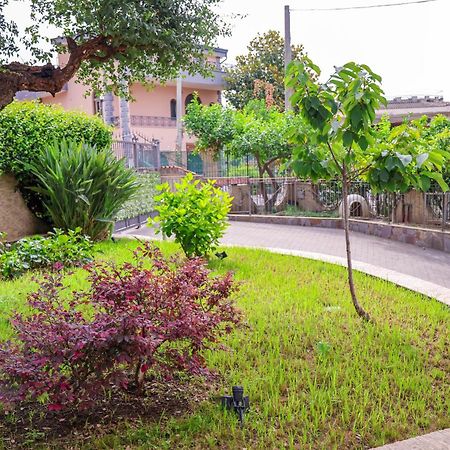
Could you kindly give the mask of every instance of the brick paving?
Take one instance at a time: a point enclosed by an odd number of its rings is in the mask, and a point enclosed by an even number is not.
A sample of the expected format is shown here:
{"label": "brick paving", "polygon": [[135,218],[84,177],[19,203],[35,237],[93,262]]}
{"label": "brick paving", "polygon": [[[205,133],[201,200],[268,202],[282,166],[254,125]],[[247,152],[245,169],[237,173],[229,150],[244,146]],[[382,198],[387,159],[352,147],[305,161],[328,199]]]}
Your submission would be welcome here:
{"label": "brick paving", "polygon": [[[390,270],[450,289],[450,254],[436,250],[426,249],[409,244],[402,243],[360,233],[351,232],[352,256],[354,261],[368,264]],[[344,230],[283,225],[240,222],[230,222],[230,226],[221,242],[225,245],[233,245],[282,249],[290,251],[310,252],[340,258],[345,258]],[[146,226],[139,229],[131,229],[119,234],[128,235],[154,236],[153,231]]]}
{"label": "brick paving", "polygon": [[[435,250],[427,249],[359,233],[351,233],[352,254],[355,269],[388,279],[401,285],[437,298],[441,301],[450,305],[450,254]],[[221,242],[225,245],[233,245],[250,247],[267,248],[277,252],[298,255],[340,264],[345,264],[345,246],[343,230],[241,222],[230,222],[230,226]],[[380,447],[376,450],[450,450],[450,428],[414,438]],[[145,227],[138,229],[130,229],[117,235],[156,237],[151,229]]]}

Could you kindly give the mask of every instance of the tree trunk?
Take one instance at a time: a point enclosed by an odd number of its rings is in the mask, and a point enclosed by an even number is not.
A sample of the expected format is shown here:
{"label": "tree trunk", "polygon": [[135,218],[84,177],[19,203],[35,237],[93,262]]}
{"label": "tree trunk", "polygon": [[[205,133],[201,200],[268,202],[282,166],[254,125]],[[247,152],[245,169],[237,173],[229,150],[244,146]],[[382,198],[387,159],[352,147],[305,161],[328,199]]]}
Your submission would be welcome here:
{"label": "tree trunk", "polygon": [[264,181],[264,167],[261,165],[258,157],[255,158],[257,163],[259,175],[260,180],[259,181],[260,189],[263,200],[264,205],[264,210],[267,214],[267,209],[268,199],[267,192]]}
{"label": "tree trunk", "polygon": [[277,199],[280,192],[280,185],[276,182],[274,173],[270,167],[270,165],[266,165],[265,167],[267,174],[268,174],[272,184],[273,194],[269,201],[268,207],[271,211],[275,211]]}
{"label": "tree trunk", "polygon": [[356,311],[360,317],[367,321],[371,320],[369,315],[361,306],[358,301],[356,294],[353,277],[353,272],[351,254],[351,249],[349,231],[349,209],[348,200],[349,184],[347,176],[347,170],[344,164],[342,175],[343,187],[343,217],[346,247],[347,264],[348,280],[352,301]]}

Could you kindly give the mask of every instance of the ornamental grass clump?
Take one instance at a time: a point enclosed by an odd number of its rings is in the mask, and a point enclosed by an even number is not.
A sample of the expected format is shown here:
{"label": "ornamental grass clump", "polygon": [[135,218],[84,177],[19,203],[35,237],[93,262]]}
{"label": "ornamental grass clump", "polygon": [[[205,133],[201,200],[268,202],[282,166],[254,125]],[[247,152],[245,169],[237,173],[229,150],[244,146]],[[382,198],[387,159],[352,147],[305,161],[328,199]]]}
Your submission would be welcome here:
{"label": "ornamental grass clump", "polygon": [[28,165],[28,169],[36,179],[36,184],[29,188],[41,196],[44,208],[54,227],[65,230],[74,229],[80,227],[83,233],[89,236],[94,240],[101,240],[109,237],[115,217],[126,201],[130,199],[139,187],[136,177],[131,169],[126,168],[122,160],[117,160],[111,150],[73,141],[63,141],[48,146],[44,149],[36,160]]}
{"label": "ornamental grass clump", "polygon": [[154,226],[158,224],[157,233],[161,232],[168,237],[175,236],[175,242],[179,243],[188,258],[199,257],[205,257],[217,248],[219,241],[228,225],[227,220],[227,215],[231,208],[232,198],[228,193],[215,186],[215,180],[209,180],[205,182],[195,181],[192,173],[188,173],[179,183],[175,183],[175,188],[173,192],[168,183],[162,184],[158,188],[162,193],[154,198],[157,203],[155,209],[159,215],[154,219],[149,219],[149,225]]}
{"label": "ornamental grass clump", "polygon": [[106,394],[121,391],[143,394],[147,374],[169,378],[180,372],[199,375],[208,373],[202,353],[203,349],[212,348],[222,335],[230,332],[240,317],[230,297],[235,288],[231,274],[213,277],[200,259],[187,260],[181,263],[166,260],[158,249],[147,243],[136,251],[134,260],[118,266],[110,262],[96,262],[86,267],[91,285],[87,291],[73,292],[68,296],[63,287],[62,272],[50,273],[44,276],[38,291],[28,296],[28,303],[34,313],[16,314],[12,322],[16,337],[1,346],[0,353],[0,398],[6,408],[25,402],[45,402],[50,410],[60,410],[69,406],[84,408],[97,404]]}

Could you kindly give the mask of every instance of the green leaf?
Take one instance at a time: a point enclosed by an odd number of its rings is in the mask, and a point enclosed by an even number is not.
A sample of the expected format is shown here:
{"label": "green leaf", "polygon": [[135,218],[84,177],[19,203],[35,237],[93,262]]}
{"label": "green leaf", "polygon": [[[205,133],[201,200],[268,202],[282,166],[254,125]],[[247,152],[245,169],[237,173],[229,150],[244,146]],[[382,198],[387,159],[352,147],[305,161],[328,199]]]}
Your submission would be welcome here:
{"label": "green leaf", "polygon": [[343,134],[343,143],[345,147],[349,147],[352,145],[353,141],[353,135],[352,131],[348,130],[345,130]]}
{"label": "green leaf", "polygon": [[387,170],[386,169],[382,169],[379,174],[379,179],[385,183],[387,183],[389,179],[389,174]]}
{"label": "green leaf", "polygon": [[367,138],[363,135],[359,137],[358,144],[362,150],[366,150],[367,149],[369,144]]}
{"label": "green leaf", "polygon": [[419,155],[418,155],[416,159],[417,166],[419,169],[428,158],[429,157],[429,153],[426,152]]}
{"label": "green leaf", "polygon": [[397,152],[397,156],[398,158],[401,162],[404,167],[408,166],[411,162],[413,158],[411,155],[405,155],[398,153]]}

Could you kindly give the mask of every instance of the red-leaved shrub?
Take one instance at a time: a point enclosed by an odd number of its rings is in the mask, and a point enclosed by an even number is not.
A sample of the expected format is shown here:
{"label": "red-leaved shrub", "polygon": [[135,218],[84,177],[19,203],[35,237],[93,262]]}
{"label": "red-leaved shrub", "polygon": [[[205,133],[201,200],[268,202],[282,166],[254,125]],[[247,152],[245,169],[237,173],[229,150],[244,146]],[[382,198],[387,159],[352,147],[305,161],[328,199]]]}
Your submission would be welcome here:
{"label": "red-leaved shrub", "polygon": [[229,297],[234,288],[231,274],[213,277],[200,259],[194,259],[178,264],[166,261],[158,249],[146,243],[135,252],[135,259],[120,266],[104,262],[94,263],[86,267],[91,285],[88,291],[72,292],[69,297],[63,295],[62,273],[50,273],[45,276],[38,291],[29,296],[28,303],[33,309],[32,314],[17,314],[12,321],[17,338],[2,345],[0,352],[0,398],[6,404],[13,404],[26,400],[42,400],[48,402],[49,408],[56,411],[70,405],[89,407],[109,389],[142,390],[146,372],[169,377],[180,370],[194,374],[208,373],[200,352],[218,341],[219,337],[230,331],[240,318]]}

